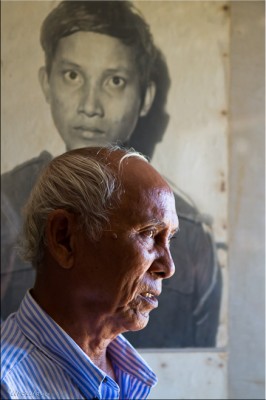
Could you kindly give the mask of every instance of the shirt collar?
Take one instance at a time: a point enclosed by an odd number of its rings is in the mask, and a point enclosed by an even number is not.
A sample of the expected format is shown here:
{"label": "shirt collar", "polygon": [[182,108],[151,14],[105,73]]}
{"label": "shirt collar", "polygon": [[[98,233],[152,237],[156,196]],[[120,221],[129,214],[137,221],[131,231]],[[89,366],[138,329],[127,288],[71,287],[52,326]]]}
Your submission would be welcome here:
{"label": "shirt collar", "polygon": [[108,347],[108,351],[113,362],[119,369],[143,382],[145,384],[152,387],[157,383],[157,378],[155,374],[148,365],[145,361],[130,343],[120,334],[114,341],[112,341]]}
{"label": "shirt collar", "polygon": [[[88,398],[94,397],[99,391],[100,386],[106,376],[106,374],[95,365],[86,354],[68,334],[39,306],[28,291],[23,300],[17,314],[17,320],[20,327],[26,337],[38,348],[49,357],[62,367],[78,386],[83,394]],[[120,369],[126,373],[133,376],[149,386],[154,386],[157,382],[156,376],[139,354],[122,335],[120,335],[111,342],[107,349],[114,364]]]}

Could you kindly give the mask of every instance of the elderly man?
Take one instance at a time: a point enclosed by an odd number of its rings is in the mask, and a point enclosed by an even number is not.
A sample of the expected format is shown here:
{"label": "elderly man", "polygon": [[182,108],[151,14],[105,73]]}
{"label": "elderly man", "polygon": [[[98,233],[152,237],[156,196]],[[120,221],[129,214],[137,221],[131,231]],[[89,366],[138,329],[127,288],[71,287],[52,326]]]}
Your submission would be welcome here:
{"label": "elderly man", "polygon": [[146,398],[157,378],[144,361],[121,334],[126,331],[144,329],[149,319],[149,312],[157,307],[163,280],[173,275],[174,265],[170,252],[170,241],[178,227],[174,196],[168,184],[150,164],[138,153],[117,148],[103,148],[96,147],[73,150],[54,159],[46,168],[35,185],[25,210],[24,235],[22,239],[22,251],[25,258],[33,264],[37,271],[35,285],[25,296],[17,313],[13,314],[2,324],[2,398],[99,399],[129,399]]}

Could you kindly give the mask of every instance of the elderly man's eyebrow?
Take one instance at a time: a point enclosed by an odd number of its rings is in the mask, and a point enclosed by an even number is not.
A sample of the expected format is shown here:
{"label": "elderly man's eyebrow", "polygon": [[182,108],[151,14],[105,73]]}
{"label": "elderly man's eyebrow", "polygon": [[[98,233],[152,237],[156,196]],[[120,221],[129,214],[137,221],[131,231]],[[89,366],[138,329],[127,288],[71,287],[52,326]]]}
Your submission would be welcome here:
{"label": "elderly man's eyebrow", "polygon": [[147,226],[153,226],[165,228],[167,226],[165,222],[162,221],[155,218],[154,218],[150,220],[149,220],[144,224]]}
{"label": "elderly man's eyebrow", "polygon": [[[158,228],[163,228],[161,229],[167,228],[167,224],[164,222],[157,219],[153,219],[148,222],[147,223],[147,227],[152,226],[154,226]],[[179,231],[179,223],[178,226],[171,231],[173,235]]]}
{"label": "elderly man's eyebrow", "polygon": [[180,231],[180,227],[178,226],[177,228],[173,229],[171,233],[172,235],[173,236]]}

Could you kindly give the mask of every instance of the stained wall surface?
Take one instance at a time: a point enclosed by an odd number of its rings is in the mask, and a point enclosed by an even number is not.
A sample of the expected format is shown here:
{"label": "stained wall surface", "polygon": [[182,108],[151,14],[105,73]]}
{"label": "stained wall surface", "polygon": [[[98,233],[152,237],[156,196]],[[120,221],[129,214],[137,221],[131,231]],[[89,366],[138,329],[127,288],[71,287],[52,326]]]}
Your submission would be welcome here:
{"label": "stained wall surface", "polygon": [[230,96],[231,102],[230,147],[230,168],[229,213],[230,244],[229,253],[229,291],[230,295],[229,310],[229,399],[265,399],[265,3],[261,1],[233,2],[232,9],[231,68],[231,83]]}

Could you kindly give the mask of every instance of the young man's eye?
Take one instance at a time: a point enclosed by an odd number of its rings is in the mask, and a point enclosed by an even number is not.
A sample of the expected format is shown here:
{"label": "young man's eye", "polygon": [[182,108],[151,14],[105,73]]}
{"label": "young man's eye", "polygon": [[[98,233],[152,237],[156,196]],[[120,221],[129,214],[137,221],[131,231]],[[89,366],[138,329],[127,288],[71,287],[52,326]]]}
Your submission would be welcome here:
{"label": "young man's eye", "polygon": [[65,80],[70,83],[77,83],[81,81],[81,77],[79,73],[73,70],[67,70],[69,71],[64,71],[63,74]]}
{"label": "young man's eye", "polygon": [[126,82],[124,78],[117,76],[113,76],[109,81],[109,85],[112,87],[119,88],[123,88],[126,84]]}

